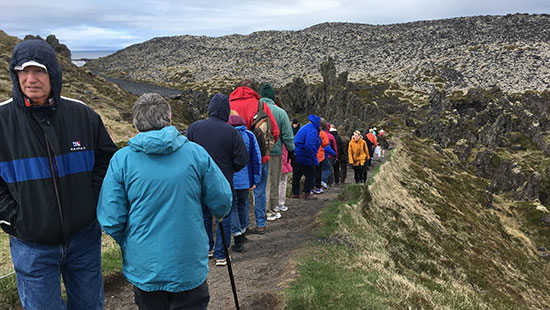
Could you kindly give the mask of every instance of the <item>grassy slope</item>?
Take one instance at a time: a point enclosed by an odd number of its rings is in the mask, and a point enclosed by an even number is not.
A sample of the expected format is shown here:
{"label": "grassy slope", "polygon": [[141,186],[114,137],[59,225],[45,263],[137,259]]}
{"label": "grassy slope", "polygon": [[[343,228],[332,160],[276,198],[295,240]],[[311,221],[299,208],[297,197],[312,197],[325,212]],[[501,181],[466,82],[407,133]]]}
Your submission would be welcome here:
{"label": "grassy slope", "polygon": [[550,245],[550,228],[540,224],[541,213],[535,209],[536,204],[527,202],[513,203],[500,196],[494,203],[495,208],[487,210],[484,206],[487,181],[479,178],[460,166],[451,152],[438,153],[432,148],[430,142],[407,136],[401,142],[406,142],[407,148],[397,148],[390,162],[383,166],[368,191],[363,192],[360,186],[350,186],[343,197],[351,202],[334,204],[323,213],[321,237],[324,242],[313,246],[312,251],[304,257],[299,268],[301,276],[287,291],[286,300],[288,309],[547,309],[546,301],[550,298],[550,285],[544,276],[550,272],[550,265],[538,256],[537,247]]}

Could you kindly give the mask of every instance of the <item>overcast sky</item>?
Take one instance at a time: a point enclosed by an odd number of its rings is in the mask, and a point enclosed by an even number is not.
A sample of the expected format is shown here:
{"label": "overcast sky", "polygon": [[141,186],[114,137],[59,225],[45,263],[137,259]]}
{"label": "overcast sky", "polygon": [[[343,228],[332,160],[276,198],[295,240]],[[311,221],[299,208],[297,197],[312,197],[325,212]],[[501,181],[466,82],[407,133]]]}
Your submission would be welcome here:
{"label": "overcast sky", "polygon": [[194,35],[219,36],[234,34],[246,34],[262,30],[299,30],[324,22],[352,22],[372,24],[387,24],[465,16],[486,15],[504,15],[510,13],[550,13],[550,0],[385,0],[381,1],[367,0],[281,0],[275,1],[227,0],[223,1],[203,0],[168,0],[164,1],[148,0],[97,0],[93,1],[77,0],[0,0],[2,15],[0,28],[10,35],[22,38],[27,34],[40,35],[44,38],[50,34],[54,34],[73,51],[84,50],[116,50],[157,37],[189,34]]}

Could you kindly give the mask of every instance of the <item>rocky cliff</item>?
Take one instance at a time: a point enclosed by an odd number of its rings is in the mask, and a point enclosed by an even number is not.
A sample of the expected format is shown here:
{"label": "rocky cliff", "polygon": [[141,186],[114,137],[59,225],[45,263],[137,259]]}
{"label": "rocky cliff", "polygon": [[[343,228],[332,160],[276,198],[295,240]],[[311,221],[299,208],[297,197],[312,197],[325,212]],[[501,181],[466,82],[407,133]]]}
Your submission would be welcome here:
{"label": "rocky cliff", "polygon": [[517,92],[527,90],[545,90],[550,84],[550,69],[546,65],[550,60],[550,15],[537,15],[517,14],[504,16],[487,16],[469,17],[388,25],[377,25],[342,23],[324,23],[299,31],[268,31],[256,32],[249,35],[232,35],[220,37],[191,36],[161,37],[131,46],[110,56],[89,62],[87,66],[93,70],[127,78],[180,87],[230,86],[243,77],[247,77],[270,82],[277,86],[283,86],[297,77],[303,77],[306,83],[313,83],[322,80],[317,66],[329,57],[333,58],[339,71],[349,71],[349,79],[355,81],[373,76],[401,84],[407,84],[421,90],[430,90],[435,87],[446,90],[486,87],[496,85],[506,92]]}

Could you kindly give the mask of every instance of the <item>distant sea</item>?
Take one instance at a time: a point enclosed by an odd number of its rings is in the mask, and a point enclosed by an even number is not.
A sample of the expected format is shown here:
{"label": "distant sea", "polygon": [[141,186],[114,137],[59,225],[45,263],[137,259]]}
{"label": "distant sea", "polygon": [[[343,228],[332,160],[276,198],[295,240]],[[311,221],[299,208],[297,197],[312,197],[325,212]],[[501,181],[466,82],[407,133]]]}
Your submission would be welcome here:
{"label": "distant sea", "polygon": [[84,65],[86,61],[86,60],[83,59],[96,59],[98,58],[107,56],[117,51],[115,50],[95,50],[91,51],[71,51],[71,55],[72,61],[76,66],[80,67]]}

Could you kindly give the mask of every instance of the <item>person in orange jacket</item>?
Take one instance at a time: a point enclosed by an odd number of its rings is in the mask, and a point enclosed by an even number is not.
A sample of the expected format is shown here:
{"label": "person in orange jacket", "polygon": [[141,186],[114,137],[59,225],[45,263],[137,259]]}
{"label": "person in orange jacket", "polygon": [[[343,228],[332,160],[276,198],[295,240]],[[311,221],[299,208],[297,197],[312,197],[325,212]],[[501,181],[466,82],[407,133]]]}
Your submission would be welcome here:
{"label": "person in orange jacket", "polygon": [[323,192],[321,188],[322,174],[322,165],[325,158],[325,148],[329,145],[329,141],[327,133],[323,130],[327,127],[327,122],[325,118],[321,118],[319,125],[321,129],[319,135],[321,139],[321,144],[319,148],[317,154],[317,158],[320,164],[315,167],[315,187],[314,191],[317,195]]}
{"label": "person in orange jacket", "polygon": [[365,183],[367,178],[367,174],[366,163],[370,158],[369,151],[366,143],[363,139],[359,131],[355,131],[349,144],[348,149],[348,154],[349,164],[353,167],[355,175],[355,179],[356,183]]}

